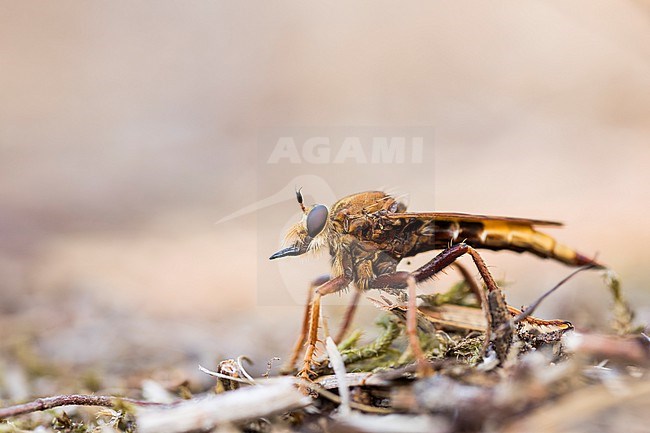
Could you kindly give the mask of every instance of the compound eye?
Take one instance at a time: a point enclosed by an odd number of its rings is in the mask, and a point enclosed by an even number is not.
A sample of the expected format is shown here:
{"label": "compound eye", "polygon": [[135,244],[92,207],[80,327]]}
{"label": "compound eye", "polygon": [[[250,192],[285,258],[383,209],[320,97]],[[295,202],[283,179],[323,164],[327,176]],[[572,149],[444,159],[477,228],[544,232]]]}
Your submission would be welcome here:
{"label": "compound eye", "polygon": [[328,216],[328,210],[326,206],[322,205],[315,205],[311,210],[308,215],[306,220],[306,224],[308,235],[313,238],[321,232],[325,226]]}

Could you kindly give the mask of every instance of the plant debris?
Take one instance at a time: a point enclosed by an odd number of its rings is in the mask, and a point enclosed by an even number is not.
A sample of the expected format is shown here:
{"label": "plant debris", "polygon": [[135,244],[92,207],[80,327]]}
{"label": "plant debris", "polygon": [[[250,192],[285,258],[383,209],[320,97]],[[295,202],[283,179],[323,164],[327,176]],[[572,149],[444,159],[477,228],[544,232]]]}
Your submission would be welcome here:
{"label": "plant debris", "polygon": [[[637,421],[639,428],[630,427],[629,431],[642,431],[647,424],[638,422],[650,400],[650,338],[632,325],[633,312],[621,295],[619,282],[609,273],[607,279],[614,297],[612,334],[576,332],[570,323],[560,320],[544,320],[533,317],[531,309],[520,310],[508,305],[501,289],[477,292],[467,280],[453,286],[448,292],[421,297],[417,315],[418,335],[433,375],[420,378],[405,334],[406,302],[403,296],[391,300],[382,293],[372,301],[382,312],[376,323],[380,331],[372,341],[362,342],[364,334],[356,330],[337,346],[328,336],[322,356],[312,367],[316,376],[313,382],[291,376],[270,375],[273,360],[269,360],[267,371],[256,379],[246,369],[246,357],[222,360],[213,371],[200,367],[215,380],[211,389],[193,393],[186,382],[167,387],[151,379],[143,382],[139,393],[144,400],[95,395],[60,395],[0,408],[0,432],[139,432],[148,433],[215,432],[450,432],[593,431],[596,425],[621,426],[624,417]],[[86,406],[103,406],[100,411]]]}

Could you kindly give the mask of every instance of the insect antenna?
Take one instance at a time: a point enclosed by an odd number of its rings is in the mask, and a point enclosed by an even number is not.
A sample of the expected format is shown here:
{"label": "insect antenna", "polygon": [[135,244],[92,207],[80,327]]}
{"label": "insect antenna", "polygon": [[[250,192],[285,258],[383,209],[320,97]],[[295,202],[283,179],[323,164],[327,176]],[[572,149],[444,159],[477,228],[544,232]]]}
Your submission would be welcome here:
{"label": "insect antenna", "polygon": [[302,187],[296,189],[296,198],[303,213],[306,213],[306,209],[303,203],[303,197],[301,192],[302,188]]}

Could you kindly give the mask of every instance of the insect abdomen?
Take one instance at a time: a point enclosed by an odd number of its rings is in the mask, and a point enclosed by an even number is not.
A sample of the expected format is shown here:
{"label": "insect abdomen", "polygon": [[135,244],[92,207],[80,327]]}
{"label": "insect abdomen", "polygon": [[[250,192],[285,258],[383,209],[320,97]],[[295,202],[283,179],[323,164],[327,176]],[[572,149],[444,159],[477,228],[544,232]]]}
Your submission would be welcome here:
{"label": "insect abdomen", "polygon": [[529,252],[544,258],[550,258],[572,266],[577,266],[592,263],[593,260],[558,242],[551,236],[538,231],[531,225],[486,218],[482,221],[466,221],[447,219],[437,219],[424,222],[416,231],[413,236],[415,246],[405,255],[413,255],[430,249],[443,249],[453,244],[464,242],[475,248],[498,250],[508,250],[518,252]]}
{"label": "insect abdomen", "polygon": [[[536,230],[530,225],[516,224],[495,220],[487,220],[479,224],[483,226],[473,239],[468,239],[467,243],[476,247],[497,250],[503,249],[521,252],[526,251],[544,258],[551,258],[569,265],[576,266],[592,263],[593,260],[558,242],[551,236]],[[461,227],[465,223],[460,223]]]}

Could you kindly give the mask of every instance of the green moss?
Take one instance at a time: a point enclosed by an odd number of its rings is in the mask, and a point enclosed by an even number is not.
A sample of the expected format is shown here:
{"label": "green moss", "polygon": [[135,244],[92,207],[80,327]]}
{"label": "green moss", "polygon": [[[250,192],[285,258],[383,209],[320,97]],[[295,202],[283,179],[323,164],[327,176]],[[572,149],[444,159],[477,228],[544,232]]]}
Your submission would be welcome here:
{"label": "green moss", "polygon": [[447,291],[443,293],[438,293],[427,295],[421,295],[417,297],[422,299],[425,305],[435,307],[447,304],[475,307],[480,307],[478,301],[466,281],[463,280],[455,284]]}
{"label": "green moss", "polygon": [[633,322],[634,320],[635,314],[623,295],[620,281],[615,273],[608,269],[604,274],[605,283],[610,290],[614,299],[613,314],[614,316],[612,324],[613,329],[620,335],[623,335],[642,332],[644,326],[634,326]]}
{"label": "green moss", "polygon": [[470,365],[475,365],[480,362],[482,358],[484,339],[484,335],[478,336],[468,336],[461,338],[457,338],[451,346],[450,346],[446,356],[453,356],[462,361]]}
{"label": "green moss", "polygon": [[338,346],[338,350],[342,353],[356,346],[363,333],[360,329],[356,329],[342,342]]}
{"label": "green moss", "polygon": [[373,341],[369,344],[359,347],[351,347],[340,352],[346,365],[358,363],[358,362],[371,359],[376,360],[382,359],[386,355],[390,355],[389,350],[393,342],[401,334],[401,328],[396,319],[388,315],[382,315],[376,323],[385,330]]}

